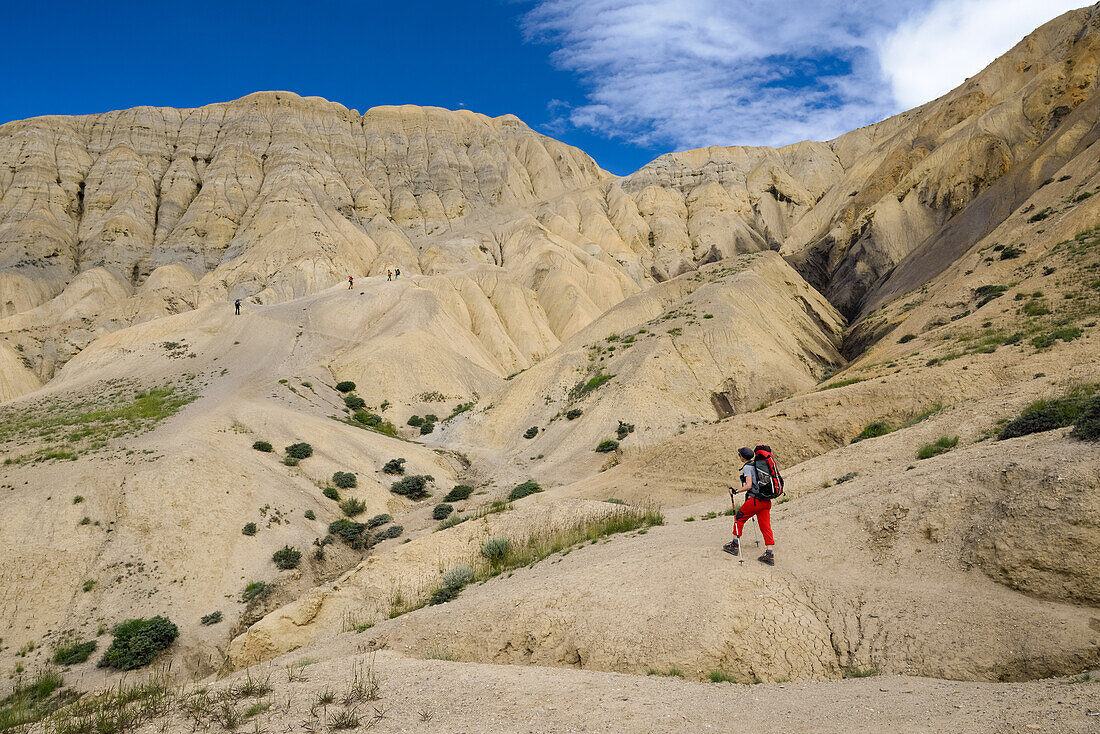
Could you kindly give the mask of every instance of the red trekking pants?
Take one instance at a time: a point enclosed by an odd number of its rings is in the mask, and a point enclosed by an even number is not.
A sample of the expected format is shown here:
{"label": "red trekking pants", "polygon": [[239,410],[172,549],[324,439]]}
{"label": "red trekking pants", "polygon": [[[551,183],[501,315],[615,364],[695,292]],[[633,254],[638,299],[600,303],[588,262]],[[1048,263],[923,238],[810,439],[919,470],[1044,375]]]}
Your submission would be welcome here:
{"label": "red trekking pants", "polygon": [[734,533],[739,539],[742,534],[743,528],[749,518],[756,516],[766,545],[774,545],[774,539],[770,522],[770,516],[771,502],[748,497],[735,516],[735,529]]}

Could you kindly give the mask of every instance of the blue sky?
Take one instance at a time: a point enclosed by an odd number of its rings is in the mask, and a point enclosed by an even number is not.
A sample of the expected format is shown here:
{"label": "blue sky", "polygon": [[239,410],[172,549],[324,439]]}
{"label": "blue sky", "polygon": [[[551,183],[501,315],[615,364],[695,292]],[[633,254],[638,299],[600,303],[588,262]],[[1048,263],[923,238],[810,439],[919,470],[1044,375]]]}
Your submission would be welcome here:
{"label": "blue sky", "polygon": [[1036,26],[1078,4],[1061,0],[915,0],[909,3],[856,0],[838,4],[807,0],[514,0],[367,2],[316,0],[310,2],[8,2],[0,11],[6,41],[0,45],[0,122],[46,114],[82,114],[142,105],[189,107],[233,99],[257,90],[280,89],[324,97],[362,111],[374,105],[409,103],[471,109],[491,116],[514,113],[534,128],[584,149],[608,170],[625,175],[663,152],[705,145],[782,144],[808,138],[825,139],[938,96],[978,70]]}

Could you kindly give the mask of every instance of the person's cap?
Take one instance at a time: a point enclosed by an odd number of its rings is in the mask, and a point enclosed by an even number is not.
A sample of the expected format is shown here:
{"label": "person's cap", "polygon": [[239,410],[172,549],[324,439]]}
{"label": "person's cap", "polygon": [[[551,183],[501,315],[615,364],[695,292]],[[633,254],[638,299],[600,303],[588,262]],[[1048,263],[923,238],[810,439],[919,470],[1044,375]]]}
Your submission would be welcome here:
{"label": "person's cap", "polygon": [[743,447],[737,450],[742,459],[748,460],[753,458],[755,454],[751,448],[747,447]]}

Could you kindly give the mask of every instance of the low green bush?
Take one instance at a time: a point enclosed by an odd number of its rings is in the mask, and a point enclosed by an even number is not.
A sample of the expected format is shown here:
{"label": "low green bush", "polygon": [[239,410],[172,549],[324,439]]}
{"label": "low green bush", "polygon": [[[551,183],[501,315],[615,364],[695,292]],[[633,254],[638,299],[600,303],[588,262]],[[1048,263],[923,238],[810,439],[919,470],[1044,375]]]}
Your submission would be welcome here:
{"label": "low green bush", "polygon": [[356,384],[351,381],[341,381],[336,384],[335,388],[340,392],[347,393],[356,390]]}
{"label": "low green bush", "polygon": [[508,497],[509,501],[517,500],[535,493],[543,491],[539,484],[532,480],[527,480],[513,488]]}
{"label": "low green bush", "polygon": [[539,431],[538,426],[531,426],[523,434],[524,438],[528,439],[532,439],[538,435]]}
{"label": "low green bush", "polygon": [[287,456],[283,458],[283,463],[288,466],[295,466],[299,465],[300,461],[299,459],[291,456]]}
{"label": "low green bush", "polygon": [[481,550],[481,555],[492,564],[498,564],[504,560],[508,553],[511,547],[511,543],[509,539],[504,537],[494,537],[485,543]]}
{"label": "low green bush", "polygon": [[273,553],[272,559],[278,569],[285,570],[295,569],[299,566],[302,554],[299,550],[287,545]]}
{"label": "low green bush", "polygon": [[379,542],[383,540],[395,538],[399,537],[403,532],[403,526],[399,525],[391,525],[378,532],[375,539]]}
{"label": "low green bush", "polygon": [[267,441],[259,440],[253,443],[252,448],[258,451],[269,453],[273,451],[273,445]]}
{"label": "low green bush", "polygon": [[352,395],[348,395],[343,398],[345,406],[351,410],[355,411],[364,408],[366,404],[364,399],[360,397]]}
{"label": "low green bush", "polygon": [[1025,315],[1033,317],[1050,314],[1051,310],[1044,301],[1038,300],[1032,300],[1023,305],[1022,311]]}
{"label": "low green bush", "polygon": [[403,458],[395,458],[386,462],[382,469],[383,473],[394,475],[403,475],[405,471],[404,465],[407,461]]}
{"label": "low green bush", "polygon": [[305,519],[312,520],[316,520],[316,516],[313,510],[309,509],[304,512]]}
{"label": "low green bush", "polygon": [[375,516],[368,520],[366,524],[367,528],[376,528],[391,522],[392,518],[390,514],[383,513]]}
{"label": "low green bush", "polygon": [[274,591],[274,585],[270,583],[261,581],[249,582],[241,593],[241,601],[250,605],[265,599]]}
{"label": "low green bush", "polygon": [[429,600],[429,605],[435,605],[447,602],[457,597],[461,590],[474,579],[474,572],[467,566],[458,566],[446,572],[442,578],[440,587],[433,592]]}
{"label": "low green bush", "polygon": [[355,411],[353,416],[357,422],[372,427],[378,427],[383,424],[383,420],[380,415],[360,409]]}
{"label": "low green bush", "polygon": [[605,439],[599,443],[595,449],[595,452],[600,453],[607,453],[615,451],[619,448],[619,442],[612,439]]}
{"label": "low green bush", "polygon": [[407,421],[407,425],[414,427],[419,427],[423,425],[424,419],[418,415],[411,415]]}
{"label": "low green bush", "polygon": [[425,421],[420,427],[420,435],[426,435],[431,434],[434,430],[435,426],[435,422]]}
{"label": "low green bush", "polygon": [[442,520],[449,516],[453,511],[453,505],[445,503],[440,503],[433,508],[432,517],[435,520]]}
{"label": "low green bush", "polygon": [[338,491],[335,487],[325,487],[322,491],[323,496],[331,500],[339,502],[340,500],[340,495]]}
{"label": "low green bush", "polygon": [[313,455],[313,448],[309,443],[299,442],[287,446],[285,449],[287,456],[300,460],[308,458]]}
{"label": "low green bush", "polygon": [[1000,260],[1005,260],[1018,258],[1026,252],[1022,249],[1012,245],[1008,245],[1001,250]]}
{"label": "low green bush", "polygon": [[946,452],[952,449],[958,444],[959,440],[957,436],[954,437],[942,436],[934,442],[924,445],[918,450],[917,459],[927,459]]}
{"label": "low green bush", "polygon": [[882,436],[888,434],[894,430],[890,425],[884,422],[873,422],[865,427],[862,432],[851,440],[853,444],[866,439]]}
{"label": "low green bush", "polygon": [[413,500],[419,500],[431,496],[427,489],[427,484],[434,481],[433,477],[429,475],[409,475],[391,485],[391,492],[395,494],[407,497]]}
{"label": "low green bush", "polygon": [[1027,406],[1019,415],[1005,426],[998,436],[998,440],[1004,440],[1072,425],[1097,403],[1098,398],[1094,397],[1098,385],[1086,385],[1077,388],[1058,399],[1036,401]]}
{"label": "low green bush", "polygon": [[344,515],[349,517],[353,517],[363,513],[366,509],[366,503],[356,498],[349,498],[340,502],[339,506]]}
{"label": "low green bush", "polygon": [[1066,342],[1070,342],[1081,336],[1082,330],[1078,327],[1065,327],[1043,334],[1037,336],[1031,339],[1031,344],[1038,349],[1046,349],[1053,345],[1056,341],[1060,340]]}
{"label": "low green bush", "polygon": [[115,626],[112,631],[113,637],[111,645],[98,663],[98,667],[110,667],[122,670],[133,670],[149,664],[178,637],[178,627],[165,617],[155,616],[148,619],[141,618],[129,619]]}
{"label": "low green bush", "polygon": [[577,408],[573,408],[566,412],[565,417],[569,420],[574,420],[580,417],[583,413],[582,409]]}
{"label": "low green bush", "polygon": [[357,487],[357,478],[354,473],[338,471],[333,474],[332,480],[333,484],[338,488],[343,489],[353,488]]}
{"label": "low green bush", "polygon": [[244,525],[242,529],[242,534],[246,536],[254,536],[258,531],[258,525],[254,522],[249,522]]}
{"label": "low green bush", "polygon": [[1095,442],[1100,440],[1100,398],[1093,398],[1079,416],[1076,418],[1073,431],[1071,431],[1070,436],[1080,440]]}
{"label": "low green bush", "polygon": [[466,485],[457,485],[443,498],[444,502],[453,502],[462,501],[468,499],[473,492],[473,487]]}
{"label": "low green bush", "polygon": [[620,420],[617,427],[617,437],[620,441],[624,439],[635,430],[635,426],[624,422]]}
{"label": "low green bush", "polygon": [[345,543],[355,549],[361,549],[364,545],[367,528],[366,524],[353,521],[346,518],[341,518],[330,523],[327,530],[330,534],[339,538]]}
{"label": "low green bush", "polygon": [[95,650],[98,643],[94,640],[90,641],[78,642],[56,648],[52,659],[55,664],[69,666],[85,662]]}
{"label": "low green bush", "polygon": [[223,615],[221,611],[216,611],[200,617],[200,625],[208,626],[220,623],[223,619]]}
{"label": "low green bush", "polygon": [[898,339],[898,344],[904,344],[916,339],[916,336],[912,334],[906,334]]}

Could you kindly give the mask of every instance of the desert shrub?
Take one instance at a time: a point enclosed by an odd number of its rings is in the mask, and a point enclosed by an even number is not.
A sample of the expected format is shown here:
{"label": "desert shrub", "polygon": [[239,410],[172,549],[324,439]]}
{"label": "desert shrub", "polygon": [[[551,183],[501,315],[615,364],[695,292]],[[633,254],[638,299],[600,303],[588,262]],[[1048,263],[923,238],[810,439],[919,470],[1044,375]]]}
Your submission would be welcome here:
{"label": "desert shrub", "polygon": [[596,453],[607,453],[615,451],[619,448],[619,442],[612,439],[605,439],[599,443],[595,449]]}
{"label": "desert shrub", "polygon": [[1074,428],[1070,435],[1076,439],[1095,442],[1100,440],[1100,398],[1092,398],[1075,422]]}
{"label": "desert shrub", "polygon": [[524,438],[528,439],[532,439],[537,436],[539,432],[539,428],[536,426],[531,426],[523,434]]}
{"label": "desert shrub", "polygon": [[620,441],[624,439],[635,430],[635,425],[626,423],[620,420],[617,427],[617,436]]}
{"label": "desert shrub", "polygon": [[356,390],[356,384],[351,381],[341,381],[336,384],[335,388],[340,392],[347,393]]}
{"label": "desert shrub", "polygon": [[434,481],[433,477],[429,475],[409,475],[391,485],[391,492],[415,500],[423,499],[429,497],[430,495],[426,488],[428,483]]}
{"label": "desert shrub", "polygon": [[436,530],[445,530],[462,523],[470,519],[471,516],[455,514],[452,515],[439,523]]}
{"label": "desert shrub", "polygon": [[325,487],[322,491],[323,496],[331,500],[339,502],[340,500],[340,496],[338,490],[334,487]]}
{"label": "desert shrub", "polygon": [[75,495],[72,500],[72,504],[79,504],[83,502],[84,502],[85,498],[81,495]]}
{"label": "desert shrub", "polygon": [[364,399],[358,396],[349,395],[342,398],[346,407],[354,411],[364,408],[366,404]]}
{"label": "desert shrub", "polygon": [[598,388],[615,376],[607,373],[600,372],[588,380],[580,382],[571,389],[570,396],[575,399],[580,398]]}
{"label": "desert shrub", "polygon": [[433,592],[429,601],[429,605],[437,605],[451,600],[457,597],[461,590],[474,579],[474,572],[467,566],[459,566],[450,570],[443,575],[440,587]]}
{"label": "desert shrub", "polygon": [[1025,303],[1022,309],[1023,313],[1028,316],[1038,316],[1050,314],[1051,310],[1046,303],[1040,300],[1033,300]]}
{"label": "desert shrub", "polygon": [[1015,259],[1023,255],[1025,251],[1012,245],[1008,245],[1001,250],[1000,259],[1001,260]]}
{"label": "desert shrub", "polygon": [[443,498],[445,502],[453,502],[462,501],[468,499],[472,493],[474,488],[467,485],[457,485]]}
{"label": "desert shrub", "polygon": [[426,420],[420,427],[420,435],[427,435],[433,432],[435,427],[435,423]]}
{"label": "desert shrub", "polygon": [[418,415],[411,415],[407,421],[407,425],[414,427],[419,427],[423,425],[424,419]]}
{"label": "desert shrub", "polygon": [[367,527],[372,529],[391,522],[392,518],[389,514],[383,513],[375,516],[368,520],[366,524]]}
{"label": "desert shrub", "polygon": [[882,436],[892,432],[893,428],[888,424],[884,422],[873,422],[865,427],[862,432],[852,439],[851,443],[855,443],[867,439]]}
{"label": "desert shrub", "polygon": [[383,424],[383,420],[380,415],[360,409],[354,412],[353,416],[357,422],[361,423],[370,427],[377,427]]}
{"label": "desert shrub", "polygon": [[539,485],[532,480],[527,480],[513,488],[508,497],[509,501],[517,500],[535,493],[543,491]]}
{"label": "desert shrub", "polygon": [[341,518],[330,523],[327,530],[330,534],[339,538],[345,543],[350,546],[357,549],[362,548],[367,528],[366,524],[353,521],[346,518]]}
{"label": "desert shrub", "polygon": [[425,422],[429,422],[434,423],[438,422],[438,416],[434,414],[426,414],[424,417]]}
{"label": "desert shrub", "polygon": [[300,442],[289,445],[285,449],[287,456],[300,460],[308,458],[314,453],[311,444]]}
{"label": "desert shrub", "polygon": [[333,474],[332,481],[335,486],[342,489],[353,488],[357,487],[357,478],[353,473],[337,471]]}
{"label": "desert shrub", "polygon": [[261,601],[267,598],[274,590],[274,585],[270,583],[261,581],[255,581],[246,585],[241,595],[241,601],[248,604]]}
{"label": "desert shrub", "polygon": [[68,666],[85,662],[95,650],[98,643],[94,640],[90,641],[78,642],[56,648],[52,660],[55,664]]}
{"label": "desert shrub", "polygon": [[394,475],[403,475],[405,471],[404,465],[407,461],[403,458],[395,458],[386,462],[382,469],[383,473]]}
{"label": "desert shrub", "polygon": [[435,520],[443,520],[453,512],[453,505],[445,503],[440,503],[433,508],[432,517]]}
{"label": "desert shrub", "polygon": [[1039,349],[1044,349],[1049,347],[1059,340],[1070,342],[1077,338],[1082,334],[1082,330],[1078,327],[1065,327],[1034,337],[1031,341],[1032,345]]}
{"label": "desert shrub", "polygon": [[901,344],[907,343],[917,338],[912,334],[904,334],[897,342]]}
{"label": "desert shrub", "polygon": [[983,285],[974,290],[975,297],[977,298],[976,308],[980,308],[988,303],[1004,294],[1009,288],[1003,285]]}
{"label": "desert shrub", "polygon": [[507,555],[511,546],[509,539],[502,537],[494,537],[485,543],[481,550],[481,555],[491,563],[496,564],[500,563]]}
{"label": "desert shrub", "polygon": [[259,440],[253,443],[252,448],[258,451],[269,453],[273,451],[273,447],[271,443],[263,440]]}
{"label": "desert shrub", "polygon": [[568,410],[565,416],[569,420],[573,420],[580,417],[583,413],[582,409],[576,408]]}
{"label": "desert shrub", "polygon": [[316,520],[316,516],[313,510],[309,509],[304,512],[305,519],[312,520]]}
{"label": "desert shrub", "polygon": [[168,619],[160,616],[155,616],[148,619],[141,618],[129,619],[115,626],[112,632],[114,637],[110,646],[99,662],[97,667],[111,667],[122,670],[133,670],[147,665],[178,637],[178,627]]}
{"label": "desert shrub", "polygon": [[358,499],[351,498],[341,501],[339,504],[340,509],[346,516],[351,517],[361,514],[365,511],[366,507],[365,503]]}
{"label": "desert shrub", "polygon": [[1078,388],[1061,398],[1047,401],[1041,400],[1032,403],[1024,409],[1018,417],[1008,423],[997,437],[1001,440],[1051,430],[1071,425],[1089,409],[1090,405],[1095,405],[1097,398],[1092,397],[1096,390],[1095,384]]}
{"label": "desert shrub", "polygon": [[258,525],[254,522],[248,522],[243,526],[242,530],[242,534],[248,536],[254,536],[258,531]]}
{"label": "desert shrub", "polygon": [[403,526],[399,525],[390,525],[376,535],[376,540],[380,542],[380,541],[399,537],[403,532]]}
{"label": "desert shrub", "polygon": [[221,611],[216,611],[200,617],[200,625],[208,626],[220,623],[223,619],[223,615]]}
{"label": "desert shrub", "polygon": [[288,456],[283,458],[283,463],[288,466],[295,466],[299,465],[300,461],[299,459],[291,456]]}
{"label": "desert shrub", "polygon": [[935,442],[923,445],[918,452],[917,459],[926,459],[946,452],[957,446],[959,439],[957,436],[953,437],[949,437],[945,435],[936,440]]}
{"label": "desert shrub", "polygon": [[287,570],[297,568],[300,563],[302,553],[298,550],[287,545],[273,553],[272,559],[278,569]]}

